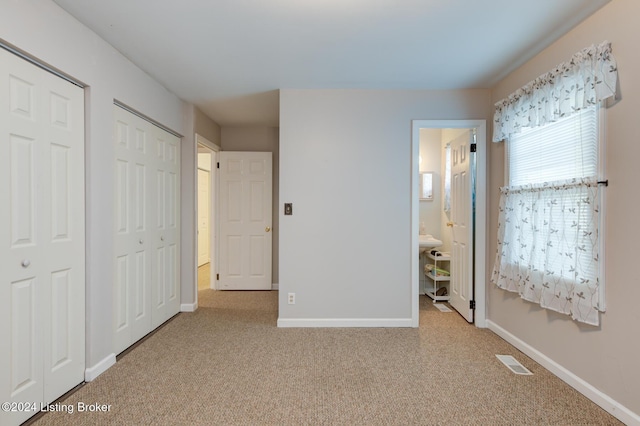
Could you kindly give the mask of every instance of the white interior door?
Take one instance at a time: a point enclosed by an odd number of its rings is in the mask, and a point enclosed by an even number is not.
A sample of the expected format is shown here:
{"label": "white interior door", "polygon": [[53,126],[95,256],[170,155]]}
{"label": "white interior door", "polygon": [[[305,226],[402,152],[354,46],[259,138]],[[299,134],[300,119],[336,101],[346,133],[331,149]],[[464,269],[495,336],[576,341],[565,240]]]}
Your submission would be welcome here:
{"label": "white interior door", "polygon": [[198,173],[198,258],[198,267],[210,262],[210,196],[211,192],[210,187],[210,171],[198,168]]}
{"label": "white interior door", "polygon": [[227,290],[271,290],[272,232],[272,154],[265,152],[223,152],[219,152],[220,176],[219,210],[220,276],[219,288]]}
{"label": "white interior door", "polygon": [[[85,322],[84,187],[84,90],[0,49],[0,175],[0,342],[0,402],[36,403],[39,411],[40,404],[51,402],[84,380],[85,357],[84,326]],[[0,424],[19,424],[33,415],[34,411],[8,412],[1,410]]]}
{"label": "white interior door", "polygon": [[151,235],[155,253],[154,259],[155,263],[152,269],[152,321],[154,329],[179,312],[180,306],[179,283],[179,250],[180,230],[179,205],[180,201],[179,192],[180,160],[179,153],[180,139],[156,126],[150,124],[150,130],[152,134],[154,151],[156,158],[153,164],[156,185],[155,190],[155,210],[153,226],[154,231]]}
{"label": "white interior door", "polygon": [[119,107],[114,105],[114,139],[116,156],[115,209],[114,336],[116,353],[121,352],[179,311],[178,279],[178,211],[179,139],[147,121]]}
{"label": "white interior door", "polygon": [[470,147],[473,142],[473,135],[471,131],[467,131],[451,142],[452,177],[451,182],[451,217],[453,225],[452,234],[451,279],[450,283],[451,289],[451,294],[449,302],[468,322],[473,322],[474,317],[470,302],[473,298],[473,213],[471,163],[471,156]]}
{"label": "white interior door", "polygon": [[116,158],[115,207],[115,259],[114,302],[115,339],[116,353],[120,352],[145,335],[151,328],[151,243],[149,238],[153,209],[150,203],[154,193],[149,186],[152,181],[150,174],[149,158],[151,149],[151,138],[145,122],[121,108],[114,106],[115,127],[114,132]]}

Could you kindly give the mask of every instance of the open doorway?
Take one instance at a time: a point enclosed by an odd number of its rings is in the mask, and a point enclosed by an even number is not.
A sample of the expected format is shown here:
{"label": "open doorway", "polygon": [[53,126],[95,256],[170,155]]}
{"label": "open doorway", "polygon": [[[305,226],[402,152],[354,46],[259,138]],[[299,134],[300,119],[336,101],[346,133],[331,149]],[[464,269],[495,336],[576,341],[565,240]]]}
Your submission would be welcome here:
{"label": "open doorway", "polygon": [[[468,321],[473,322],[479,327],[486,327],[485,286],[486,206],[486,120],[414,120],[412,124],[412,156],[413,160],[412,181],[412,244],[414,248],[412,259],[412,314],[414,322],[418,321],[419,296],[431,290],[441,297],[434,297],[434,302],[448,300]],[[447,278],[437,282],[424,274],[424,262],[428,262],[424,246],[420,255],[420,234],[427,234],[442,242],[435,250],[446,253],[444,264],[433,263],[451,273],[451,283]],[[433,186],[432,197],[427,198],[421,184],[425,181],[424,177],[428,177]],[[449,191],[445,191],[445,181],[448,175],[451,180],[446,183]],[[466,170],[458,168],[466,162]],[[465,264],[465,252],[464,247],[468,247]],[[463,276],[469,276],[465,281],[459,278]],[[466,198],[468,205],[463,204]]]}
{"label": "open doorway", "polygon": [[215,289],[215,279],[217,272],[217,261],[218,257],[216,251],[217,225],[216,214],[217,192],[217,182],[216,169],[219,147],[196,133],[196,150],[197,154],[196,165],[196,191],[197,207],[196,211],[197,259],[197,291],[209,289]]}

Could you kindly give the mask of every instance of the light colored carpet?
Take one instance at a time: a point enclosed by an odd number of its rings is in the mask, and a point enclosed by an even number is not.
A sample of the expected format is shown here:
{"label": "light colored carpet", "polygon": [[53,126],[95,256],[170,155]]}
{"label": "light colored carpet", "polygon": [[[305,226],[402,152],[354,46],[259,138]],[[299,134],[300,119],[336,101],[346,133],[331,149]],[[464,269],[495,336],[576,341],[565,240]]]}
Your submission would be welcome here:
{"label": "light colored carpet", "polygon": [[[55,425],[616,425],[621,423],[583,396],[491,332],[470,326],[456,313],[442,313],[421,296],[420,329],[277,329],[277,292],[224,292],[204,290],[199,292],[199,309],[193,313],[182,313],[118,361],[116,365],[69,397],[63,404],[90,403],[112,404],[111,412],[103,413],[48,413],[35,422],[38,426]],[[495,354],[513,355],[534,374],[530,376],[514,375],[496,358]]]}

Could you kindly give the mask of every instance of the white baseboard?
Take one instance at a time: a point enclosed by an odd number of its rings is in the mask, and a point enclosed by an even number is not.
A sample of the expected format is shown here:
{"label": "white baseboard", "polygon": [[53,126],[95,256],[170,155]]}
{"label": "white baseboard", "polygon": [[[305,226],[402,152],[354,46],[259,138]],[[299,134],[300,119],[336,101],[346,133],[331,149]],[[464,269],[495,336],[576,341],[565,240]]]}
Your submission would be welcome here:
{"label": "white baseboard", "polygon": [[572,387],[618,419],[627,425],[640,425],[640,415],[636,414],[567,369],[551,359],[539,351],[518,338],[490,320],[487,320],[487,325],[489,329],[534,360]]}
{"label": "white baseboard", "polygon": [[193,312],[197,310],[198,306],[197,302],[195,303],[180,304],[180,312]]}
{"label": "white baseboard", "polygon": [[90,382],[94,380],[101,374],[105,372],[105,371],[116,363],[116,356],[113,352],[112,354],[110,354],[102,360],[92,367],[85,369],[85,382]]}
{"label": "white baseboard", "polygon": [[279,290],[279,283],[272,283],[272,285],[271,289],[274,290]]}
{"label": "white baseboard", "polygon": [[289,328],[293,327],[302,328],[325,328],[348,327],[374,328],[383,327],[390,327],[399,328],[404,327],[408,328],[413,327],[411,318],[401,319],[350,319],[278,319],[277,326],[283,328]]}

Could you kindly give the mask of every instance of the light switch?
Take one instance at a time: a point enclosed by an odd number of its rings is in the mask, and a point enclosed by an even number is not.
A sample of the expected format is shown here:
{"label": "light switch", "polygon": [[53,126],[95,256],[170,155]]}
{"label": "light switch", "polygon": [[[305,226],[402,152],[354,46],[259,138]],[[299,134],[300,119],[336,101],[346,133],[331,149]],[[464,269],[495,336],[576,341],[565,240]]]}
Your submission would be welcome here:
{"label": "light switch", "polygon": [[292,215],[292,203],[285,203],[284,206],[284,215]]}

